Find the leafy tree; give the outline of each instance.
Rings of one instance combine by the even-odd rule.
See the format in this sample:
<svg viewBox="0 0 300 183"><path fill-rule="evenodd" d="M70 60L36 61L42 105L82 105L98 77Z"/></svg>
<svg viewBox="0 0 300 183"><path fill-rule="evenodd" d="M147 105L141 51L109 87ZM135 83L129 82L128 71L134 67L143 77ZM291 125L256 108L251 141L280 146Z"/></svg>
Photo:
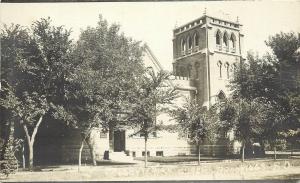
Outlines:
<svg viewBox="0 0 300 183"><path fill-rule="evenodd" d="M82 137L81 142L81 147L79 151L79 168L81 163L81 151L85 141L89 145L94 166L96 163L93 146L90 142L90 133L93 128L100 128L104 131L116 129L119 125L119 121L115 116L125 110L126 104L130 103L133 89L136 88L136 81L142 75L144 67L142 61L142 48L139 42L133 40L120 33L120 25L114 24L109 25L106 20L99 16L99 20L96 27L89 27L82 31L78 40L72 53L72 57L74 72L68 76L69 85L65 85L66 97L65 106L61 108L59 115L66 121L75 121L75 126L80 132Z"/></svg>
<svg viewBox="0 0 300 183"><path fill-rule="evenodd" d="M3 47L1 54L2 65L1 70L1 106L13 112L14 118L19 121L24 130L29 152L29 169L33 168L33 149L36 135L44 117L52 112L50 108L55 109L55 106L59 104L63 96L63 85L59 84L64 81L63 77L64 73L68 69L64 67L70 51L70 43L69 36L70 32L60 27L55 27L50 25L50 18L42 19L33 23L31 30L23 28L18 25L13 25L9 27L5 26L1 33L1 43Z"/></svg>
<svg viewBox="0 0 300 183"><path fill-rule="evenodd" d="M297 98L299 95L299 88L292 83L298 82L295 77L299 71L296 69L299 65L293 54L299 46L299 40L294 33L281 33L271 37L270 37L266 44L271 47L275 55L275 57L269 54L261 58L250 53L248 55L247 62L243 63L236 73L234 78L231 82L231 88L233 91L233 98L237 98L249 101L248 102L256 100L256 103L259 104L260 109L256 117L263 130L260 130L261 134L256 134L256 140L257 138L264 148L264 141L269 142L274 149L274 157L276 157L276 141L281 138L287 137L287 134L296 134L294 133L288 133L292 130L296 132L299 127L299 116L297 112ZM282 135L286 132L286 135Z"/></svg>
<svg viewBox="0 0 300 183"><path fill-rule="evenodd" d="M268 40L264 42L266 43L266 45L270 47L273 51L273 52L276 56L281 64L289 64L296 63L297 61L295 57L293 57L294 54L297 49L299 48L300 44L300 38L296 33L292 32L287 33L281 32L280 33L273 35L275 36L270 36Z"/></svg>
<svg viewBox="0 0 300 183"><path fill-rule="evenodd" d="M139 129L138 133L142 134L144 138L145 146L145 167L147 167L147 143L150 133L157 130L156 118L159 113L167 109L163 105L171 105L173 100L177 97L177 92L172 88L168 86L167 82L169 74L163 71L156 73L151 69L148 69L145 74L141 76L135 88L136 89L133 93L133 98L132 105L129 109L129 113L127 118L131 126Z"/></svg>
<svg viewBox="0 0 300 183"><path fill-rule="evenodd" d="M286 110L284 111L286 127L281 133L283 136L294 144L297 140L295 138L299 133L300 124L299 109L300 104L299 100L300 96L300 82L299 78L300 72L299 56L295 55L296 50L300 48L300 36L293 32L285 33L281 32L269 37L266 43L273 51L277 58L278 66L278 71L280 75L280 83L284 90L284 95L285 105L281 105Z"/></svg>
<svg viewBox="0 0 300 183"><path fill-rule="evenodd" d="M179 129L193 142L197 144L198 148L198 163L200 166L200 159L201 161L200 152L200 146L202 142L206 139L212 140L215 138L216 122L211 119L215 119L213 117L213 111L215 112L212 107L209 111L207 108L203 106L198 104L196 100L191 100L193 101L187 101L183 106L183 107L177 109L172 112L173 114L174 119L176 120L179 125Z"/></svg>
<svg viewBox="0 0 300 183"><path fill-rule="evenodd" d="M245 156L245 149L247 152L247 154L251 154L252 150L250 148L253 142L257 135L262 133L262 121L258 118L260 114L258 109L261 104L256 100L250 101L245 99L237 98L229 99L225 101L220 107L219 117L221 122L221 127L224 129L233 129L236 138L242 142L242 150L241 155L242 162L244 162Z"/></svg>

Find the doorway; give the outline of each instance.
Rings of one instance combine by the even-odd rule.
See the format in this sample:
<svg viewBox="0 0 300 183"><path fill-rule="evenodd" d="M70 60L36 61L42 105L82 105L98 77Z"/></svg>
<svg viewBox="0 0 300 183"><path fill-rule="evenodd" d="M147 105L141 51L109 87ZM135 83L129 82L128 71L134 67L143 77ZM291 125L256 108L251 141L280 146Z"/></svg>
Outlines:
<svg viewBox="0 0 300 183"><path fill-rule="evenodd" d="M125 130L117 130L119 131L114 131L114 152L120 152L125 151Z"/></svg>

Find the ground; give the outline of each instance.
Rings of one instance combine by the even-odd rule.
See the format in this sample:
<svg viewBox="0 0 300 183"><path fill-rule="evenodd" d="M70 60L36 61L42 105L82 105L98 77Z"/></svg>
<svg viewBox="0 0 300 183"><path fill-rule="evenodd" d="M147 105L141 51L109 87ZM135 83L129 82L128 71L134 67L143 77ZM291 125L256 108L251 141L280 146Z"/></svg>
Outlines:
<svg viewBox="0 0 300 183"><path fill-rule="evenodd" d="M143 166L143 161L136 160L137 164L128 164L102 163L97 166L91 166L83 164L79 173L77 165L67 165L49 166L37 167L36 171L32 172L24 171L20 171L12 175L6 179L2 179L2 181L12 181L16 182L21 181L74 181L113 180L221 180L239 180L278 179L300 179L300 159L298 158L279 159L275 161L270 158L258 159L250 159L243 163L237 159L219 159L207 157L204 157L201 165L197 165L196 157L186 157L188 161L183 161L185 157L171 157L167 158L150 158L149 167L145 169ZM165 161L159 161L163 159Z"/></svg>

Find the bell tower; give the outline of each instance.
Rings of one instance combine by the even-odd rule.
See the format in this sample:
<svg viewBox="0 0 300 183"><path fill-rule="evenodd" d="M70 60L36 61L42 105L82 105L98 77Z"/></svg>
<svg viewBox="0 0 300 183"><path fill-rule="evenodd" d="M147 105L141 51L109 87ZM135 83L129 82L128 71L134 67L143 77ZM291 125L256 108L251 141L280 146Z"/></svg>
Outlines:
<svg viewBox="0 0 300 183"><path fill-rule="evenodd" d="M230 92L227 86L238 64L242 59L241 55L242 51L243 35L241 32L242 25L238 21L234 22L210 16L205 14L201 17L177 28L173 29L173 71L176 79L187 78L191 86L196 88L197 91L192 98L196 98L200 104L209 107L215 103L222 96L223 98L228 96Z"/></svg>

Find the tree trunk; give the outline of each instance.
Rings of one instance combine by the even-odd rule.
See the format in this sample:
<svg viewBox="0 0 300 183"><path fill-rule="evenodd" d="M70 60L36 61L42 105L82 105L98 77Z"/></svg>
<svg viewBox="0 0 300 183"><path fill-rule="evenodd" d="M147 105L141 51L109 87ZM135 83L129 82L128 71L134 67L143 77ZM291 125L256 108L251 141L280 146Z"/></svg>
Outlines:
<svg viewBox="0 0 300 183"><path fill-rule="evenodd" d="M94 147L91 140L91 137L89 136L86 142L87 142L87 143L89 147L91 157L93 165L96 166L97 164L95 157L96 157L95 154Z"/></svg>
<svg viewBox="0 0 300 183"><path fill-rule="evenodd" d="M276 160L277 159L276 154L276 145L274 145L274 160Z"/></svg>
<svg viewBox="0 0 300 183"><path fill-rule="evenodd" d="M23 169L27 168L26 167L25 158L24 143L24 141L22 147L22 159Z"/></svg>
<svg viewBox="0 0 300 183"><path fill-rule="evenodd" d="M36 135L38 131L38 129L43 119L43 115L41 115L37 123L34 128L31 136L30 137L29 132L27 127L25 123L21 121L20 123L21 123L25 132L26 137L28 145L29 157L28 162L29 170L32 170L33 168L33 157L34 159L33 152L33 148L35 140Z"/></svg>
<svg viewBox="0 0 300 183"><path fill-rule="evenodd" d="M264 140L260 140L259 142L261 146L261 156L265 156L265 145L263 141Z"/></svg>
<svg viewBox="0 0 300 183"><path fill-rule="evenodd" d="M79 151L78 165L78 173L80 171L81 163L82 156L82 152L84 145L84 140L85 142L84 138L81 142L81 145Z"/></svg>
<svg viewBox="0 0 300 183"><path fill-rule="evenodd" d="M198 165L200 165L201 156L200 149L200 142L198 142Z"/></svg>
<svg viewBox="0 0 300 183"><path fill-rule="evenodd" d="M145 135L145 157L144 162L145 164L144 165L146 169L147 167L147 138Z"/></svg>
<svg viewBox="0 0 300 183"><path fill-rule="evenodd" d="M32 171L33 167L33 156L34 158L33 153L33 143L29 142L28 143L29 157L28 162L29 170Z"/></svg>
<svg viewBox="0 0 300 183"><path fill-rule="evenodd" d="M243 141L242 150L242 162L244 162L245 158L245 143Z"/></svg>

